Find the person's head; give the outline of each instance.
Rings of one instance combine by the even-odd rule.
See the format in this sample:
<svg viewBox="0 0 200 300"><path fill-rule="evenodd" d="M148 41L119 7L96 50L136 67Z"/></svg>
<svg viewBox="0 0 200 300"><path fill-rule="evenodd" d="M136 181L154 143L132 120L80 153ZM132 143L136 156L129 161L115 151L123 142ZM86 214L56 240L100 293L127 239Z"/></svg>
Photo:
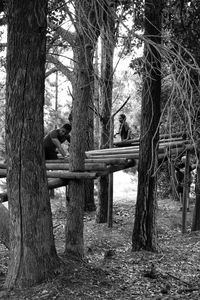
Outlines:
<svg viewBox="0 0 200 300"><path fill-rule="evenodd" d="M59 130L60 135L63 136L66 134L69 134L71 130L71 125L68 123L67 123L63 125Z"/></svg>
<svg viewBox="0 0 200 300"><path fill-rule="evenodd" d="M126 115L124 114L120 114L119 117L119 122L122 123L126 120Z"/></svg>

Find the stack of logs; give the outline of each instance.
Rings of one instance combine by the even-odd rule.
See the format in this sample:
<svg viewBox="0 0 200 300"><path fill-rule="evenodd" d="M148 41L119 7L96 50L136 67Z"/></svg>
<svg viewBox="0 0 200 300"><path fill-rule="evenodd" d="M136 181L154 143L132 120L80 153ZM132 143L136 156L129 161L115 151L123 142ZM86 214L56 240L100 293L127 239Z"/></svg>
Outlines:
<svg viewBox="0 0 200 300"><path fill-rule="evenodd" d="M50 161L46 161L46 170L48 179L48 183L49 189L52 189L67 185L69 180L76 179L95 179L99 177L135 166L137 161L139 157L139 141L140 140L136 139L131 141L131 146L127 145L120 147L124 145L123 142L117 143L114 148L103 149L97 150L88 151L84 154L86 155L85 162L85 167L84 171L78 172L73 172L69 171L69 161L65 159L61 159ZM161 160L171 155L176 156L181 155L185 150L186 145L189 144L189 141L183 140L182 136L178 137L176 136L175 138L163 137L163 139L160 139L158 153L158 158ZM6 163L0 163L0 178L6 177ZM1 199L0 202L4 202L6 198L3 196L7 195L3 193L0 196Z"/></svg>

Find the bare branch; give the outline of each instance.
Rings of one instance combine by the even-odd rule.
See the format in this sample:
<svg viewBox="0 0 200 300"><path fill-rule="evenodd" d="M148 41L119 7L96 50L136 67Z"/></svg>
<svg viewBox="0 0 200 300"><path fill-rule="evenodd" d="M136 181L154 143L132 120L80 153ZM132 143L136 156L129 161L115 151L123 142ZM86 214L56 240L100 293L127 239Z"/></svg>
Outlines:
<svg viewBox="0 0 200 300"><path fill-rule="evenodd" d="M48 21L48 24L51 29L56 31L57 35L58 34L73 47L75 46L75 42L76 34L71 32L67 30L66 30L60 26L55 25L52 23Z"/></svg>
<svg viewBox="0 0 200 300"><path fill-rule="evenodd" d="M114 118L115 115L121 110L122 110L122 108L126 105L130 98L130 96L128 96L128 97L124 103L122 105L116 112L112 114L112 118Z"/></svg>
<svg viewBox="0 0 200 300"><path fill-rule="evenodd" d="M47 62L54 64L58 71L62 72L68 79L68 80L72 82L73 80L73 72L69 70L69 68L67 67L55 57L56 56L50 55L49 54L46 56Z"/></svg>
<svg viewBox="0 0 200 300"><path fill-rule="evenodd" d="M58 69L55 67L51 69L45 73L45 78L46 78L57 71Z"/></svg>

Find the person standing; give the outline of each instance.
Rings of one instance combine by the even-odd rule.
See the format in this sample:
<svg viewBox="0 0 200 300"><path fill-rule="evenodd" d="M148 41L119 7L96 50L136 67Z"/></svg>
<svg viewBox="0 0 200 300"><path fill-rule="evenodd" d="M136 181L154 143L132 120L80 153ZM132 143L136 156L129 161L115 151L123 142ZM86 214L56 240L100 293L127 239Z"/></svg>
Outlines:
<svg viewBox="0 0 200 300"><path fill-rule="evenodd" d="M63 158L67 158L67 157L66 153L61 144L67 141L70 143L70 136L71 126L68 122L58 129L55 129L49 132L44 138L44 143L45 159L47 160L51 160L58 159L58 157L57 153L59 152L63 157Z"/></svg>

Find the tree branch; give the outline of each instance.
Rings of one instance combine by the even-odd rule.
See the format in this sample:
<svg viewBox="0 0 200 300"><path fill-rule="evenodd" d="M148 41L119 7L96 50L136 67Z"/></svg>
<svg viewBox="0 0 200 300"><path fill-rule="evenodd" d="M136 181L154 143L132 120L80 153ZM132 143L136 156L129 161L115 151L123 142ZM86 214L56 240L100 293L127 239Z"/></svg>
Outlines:
<svg viewBox="0 0 200 300"><path fill-rule="evenodd" d="M113 119L115 115L126 105L130 98L130 96L128 96L128 98L126 100L118 110L114 113L113 113L112 117Z"/></svg>
<svg viewBox="0 0 200 300"><path fill-rule="evenodd" d="M69 68L67 67L54 56L49 54L48 53L46 57L47 61L48 62L54 64L58 71L62 72L68 79L68 80L72 82L73 80L73 72L69 70Z"/></svg>
<svg viewBox="0 0 200 300"><path fill-rule="evenodd" d="M48 24L51 29L57 31L55 32L61 36L59 37L63 37L61 38L66 41L73 47L75 46L75 42L76 34L64 29L60 26L55 25L52 23L48 21Z"/></svg>
<svg viewBox="0 0 200 300"><path fill-rule="evenodd" d="M45 73L45 78L46 78L57 71L58 69L55 67L51 69Z"/></svg>

